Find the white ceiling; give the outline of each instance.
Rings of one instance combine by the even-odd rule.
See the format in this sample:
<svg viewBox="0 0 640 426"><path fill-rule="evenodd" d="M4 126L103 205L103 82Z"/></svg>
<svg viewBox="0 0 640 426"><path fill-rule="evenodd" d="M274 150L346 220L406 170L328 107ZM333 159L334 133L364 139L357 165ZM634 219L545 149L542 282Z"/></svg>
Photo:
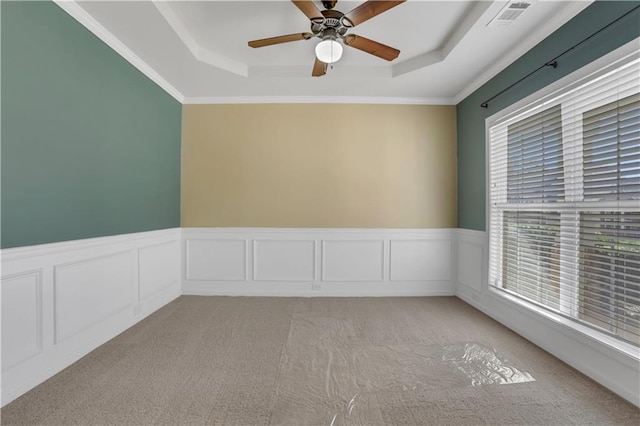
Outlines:
<svg viewBox="0 0 640 426"><path fill-rule="evenodd" d="M486 27L508 2L459 0L448 1L410 0L348 31L400 49L401 54L395 61L389 62L347 46L342 59L323 77L310 77L317 38L254 49L247 46L249 40L309 31L309 19L288 0L238 1L87 1L73 2L60 0L58 4L176 98L185 103L212 102L332 102L457 103L588 5L591 1L566 1L528 0L533 3L512 25L504 27ZM346 13L364 1L339 0L336 9Z"/></svg>

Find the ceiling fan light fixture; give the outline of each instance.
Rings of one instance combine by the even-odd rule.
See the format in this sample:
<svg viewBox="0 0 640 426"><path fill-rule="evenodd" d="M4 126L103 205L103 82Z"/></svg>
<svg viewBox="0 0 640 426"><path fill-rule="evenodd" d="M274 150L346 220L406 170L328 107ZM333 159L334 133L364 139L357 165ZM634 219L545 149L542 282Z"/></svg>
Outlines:
<svg viewBox="0 0 640 426"><path fill-rule="evenodd" d="M330 64L337 62L341 58L343 51L343 46L338 42L332 39L326 39L318 43L315 49L316 56L320 61L325 63Z"/></svg>

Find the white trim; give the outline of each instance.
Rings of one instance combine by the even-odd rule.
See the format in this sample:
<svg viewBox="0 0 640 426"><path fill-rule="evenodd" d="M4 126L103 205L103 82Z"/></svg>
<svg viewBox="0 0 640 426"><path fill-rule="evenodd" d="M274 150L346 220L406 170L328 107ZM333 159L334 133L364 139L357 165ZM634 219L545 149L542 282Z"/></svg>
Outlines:
<svg viewBox="0 0 640 426"><path fill-rule="evenodd" d="M488 294L502 301L508 301L521 307L528 313L535 314L548 319L553 322L563 326L563 329L569 329L594 341L616 352L624 355L632 361L626 360L630 363L640 361L640 348L624 341L618 340L612 336L602 333L597 330L545 309L535 304L496 288L490 287L488 290Z"/></svg>
<svg viewBox="0 0 640 426"><path fill-rule="evenodd" d="M581 202L582 180L582 147L581 130L569 132L562 140L563 150L567 156L564 160L565 170L573 170L565 175L565 183L571 192L567 194L568 202L543 206L539 204L515 205L506 203L506 168L506 147L506 126L517 120L521 120L543 109L563 104L562 125L574 127L572 123L576 120L580 121L585 107L581 102L582 97L589 99L588 108L593 108L612 100L604 96L610 92L620 96L626 96L630 93L637 93L638 85L629 85L627 91L621 92L617 85L612 89L606 84L607 91L603 91L596 85L606 81L609 75L619 69L626 69L625 82L633 81L637 71L637 63L640 56L637 46L639 38L616 49L506 108L497 112L485 120L487 176L486 188L487 230L491 238L489 266L492 270L489 279L493 285L501 286L502 277L500 265L502 247L501 236L502 228L500 211L513 207L519 210L521 205L525 211L534 207L561 214L563 233L559 236L565 243L571 239L578 242L578 230L569 232L565 225L574 212L576 214L588 206L597 206L598 210L613 207L617 210L630 208L634 210L637 203L625 203L593 202ZM557 302L566 309L563 313L568 315L577 312L573 307L578 299L578 266L568 259L574 259L578 255L576 246L562 243L560 255L560 269L562 273L562 296ZM496 164L502 174L491 181ZM492 150L497 146L501 158L492 155ZM492 198L496 192L500 194L500 198ZM563 278L574 277L570 283ZM508 297L501 292L497 296ZM500 137L494 134L496 128ZM599 94L594 96L593 91ZM575 225L570 229L576 229Z"/></svg>
<svg viewBox="0 0 640 426"><path fill-rule="evenodd" d="M2 324L2 344L12 346L12 364L3 365L1 403L5 405L52 376L168 303L181 295L180 264L181 232L179 228L168 229L0 250L2 271L0 284L3 310L10 307L9 312L20 312L20 320ZM37 299L23 297L30 291L24 286L11 285L11 281L37 274ZM30 325L37 323L36 332ZM35 340L38 351L33 350ZM66 330L59 330L66 324Z"/></svg>
<svg viewBox="0 0 640 426"><path fill-rule="evenodd" d="M449 237L456 232L457 228L287 228L253 227L182 227L182 232L183 238L189 237L201 239L205 239L209 236L214 236L228 234L240 235L244 236L270 234L274 235L283 234L289 234L290 239L292 233L297 238L305 239L309 236L314 236L331 235L335 238L343 237L351 239L354 234L358 238L365 239L369 238L374 239L379 238L380 235L388 237L412 237L421 236L427 238L436 238Z"/></svg>
<svg viewBox="0 0 640 426"><path fill-rule="evenodd" d="M307 297L437 296L454 295L456 290L448 276L454 256L451 243L445 251L437 244L425 248L423 244L427 241L437 242L451 241L453 229L420 229L260 228L183 228L183 294L202 295L288 296ZM248 255L235 251L220 251L224 244L243 241L246 247L253 247L256 241L270 241L280 243L271 246L265 255L281 259L268 273L281 279L259 280L255 268L259 261L260 251L248 249ZM390 253L391 242L416 243L426 258L418 258L410 251ZM299 258L301 263L296 263L296 256L290 256L296 249L296 242L314 242L314 251L310 258ZM389 272L393 262L398 262L410 270L409 279L392 280ZM205 241L196 252L191 253L186 247L193 241ZM313 271L307 278L300 279L299 270ZM423 265L429 264L445 265L446 273L440 267L428 268ZM238 276L241 270L245 272L242 279L225 278ZM332 257L327 254L329 247L327 243L331 243Z"/></svg>
<svg viewBox="0 0 640 426"><path fill-rule="evenodd" d="M185 97L182 104L387 104L410 105L456 105L454 98L408 97L373 97L351 96L227 96L223 97Z"/></svg>
<svg viewBox="0 0 640 426"><path fill-rule="evenodd" d="M8 403L182 294L205 295L291 296L303 297L326 296L358 297L413 296L457 296L636 405L640 406L638 383L640 365L637 360L625 352L603 343L563 322L527 309L514 301L491 292L488 287L488 238L486 232L464 229L333 229L280 228L175 228L170 229L1 250L3 280L37 273L39 278L38 316L44 323L42 336L34 335L42 344L42 352L37 354L25 353L25 359L7 368L2 377L2 405ZM53 327L51 321L55 314L52 286L54 266L103 256L129 249L134 260L132 278L139 288L139 249L161 246L169 242L179 242L177 249L178 280L169 285L161 284L157 286L160 290L141 300L134 296L131 306L57 344L51 334ZM188 239L218 240L314 241L314 281L251 281L255 261L253 251L246 247L246 281L193 281L180 287L186 269L184 245ZM384 280L376 282L361 282L349 281L333 282L321 281L320 268L322 263L320 245L322 240L339 241L384 241ZM390 281L390 242L397 241L450 241L450 280ZM460 270L476 264L478 270L467 271L466 276L479 277L479 291L460 281ZM460 258L460 246L466 244L474 248L465 255L478 256L472 263ZM163 262L161 255L154 262ZM132 295L141 294L133 289Z"/></svg>
<svg viewBox="0 0 640 426"><path fill-rule="evenodd" d="M184 95L158 73L102 25L92 17L80 6L74 0L53 0L56 4L121 56L180 103L183 103Z"/></svg>
<svg viewBox="0 0 640 426"><path fill-rule="evenodd" d="M483 240L486 238L486 231L474 230L473 229L457 228L456 233L459 238L461 237L474 239Z"/></svg>
<svg viewBox="0 0 640 426"><path fill-rule="evenodd" d="M455 296L488 315L541 348L553 355L635 405L640 407L638 378L640 373L638 360L621 352L612 349L588 337L548 318L538 314L501 297L492 296L478 297L462 288Z"/></svg>
<svg viewBox="0 0 640 426"><path fill-rule="evenodd" d="M209 296L236 296L259 297L394 297L423 297L456 296L455 291L449 282L429 282L430 288L426 289L424 282L394 282L390 285L380 285L383 283L369 282L322 282L320 289L314 288L314 282L261 282L251 286L247 285L240 285L236 282L214 282L184 283L182 295Z"/></svg>
<svg viewBox="0 0 640 426"><path fill-rule="evenodd" d="M457 249L464 245L481 246L480 260L481 270L475 271L481 278L481 290L477 291L458 280L456 296L504 325L614 392L640 408L640 364L638 360L640 349L606 336L601 340L601 334L540 308L533 310L528 308L518 299L500 294L488 287L488 261L489 239L487 232L457 229ZM458 258L457 270L467 267L469 262L463 264L464 259Z"/></svg>
<svg viewBox="0 0 640 426"><path fill-rule="evenodd" d="M180 240L182 228L169 228L165 229L116 235L73 240L12 248L8 248L0 250L2 263L25 258L48 255L63 252L79 250L88 250L92 248L102 247L115 244L128 244L137 241L145 241L149 239L158 240L162 240L166 237L172 237Z"/></svg>
<svg viewBox="0 0 640 426"><path fill-rule="evenodd" d="M458 104L505 69L519 58L529 51L565 24L583 10L587 8L594 0L583 0L575 2L571 2L560 12L556 14L542 25L538 27L536 31L531 34L524 40L511 50L492 66L482 73L453 97L455 104Z"/></svg>

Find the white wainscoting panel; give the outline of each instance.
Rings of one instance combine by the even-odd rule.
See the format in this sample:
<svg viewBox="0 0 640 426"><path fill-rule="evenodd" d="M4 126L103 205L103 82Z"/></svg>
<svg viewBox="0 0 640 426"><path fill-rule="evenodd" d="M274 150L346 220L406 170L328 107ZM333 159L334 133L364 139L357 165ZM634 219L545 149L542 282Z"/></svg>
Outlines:
<svg viewBox="0 0 640 426"><path fill-rule="evenodd" d="M485 232L457 229L291 229L250 228L182 228L2 250L1 306L2 314L2 406L53 375L182 294L273 296L417 296L456 295L638 406L640 366L637 358L606 344L556 318L541 314L488 288L488 238Z"/></svg>
<svg viewBox="0 0 640 426"><path fill-rule="evenodd" d="M382 281L384 277L384 241L322 241L322 281Z"/></svg>
<svg viewBox="0 0 640 426"><path fill-rule="evenodd" d="M174 284L180 280L180 272L181 246L180 241L176 240L140 248L138 249L139 267L139 285L138 300L144 300Z"/></svg>
<svg viewBox="0 0 640 426"><path fill-rule="evenodd" d="M2 323L2 372L34 356L42 351L42 302L41 271L37 271L4 278L2 285L2 311L1 315Z"/></svg>
<svg viewBox="0 0 640 426"><path fill-rule="evenodd" d="M451 264L451 242L449 239L445 240L437 240L392 240L390 243L390 256L391 260L390 273L390 281L429 281L433 280L446 281L450 280Z"/></svg>
<svg viewBox="0 0 640 426"><path fill-rule="evenodd" d="M482 286L484 274L487 269L483 267L485 251L485 246L484 242L479 242L467 239L458 242L458 259L457 263L458 273L458 279L460 283L478 292L482 290Z"/></svg>
<svg viewBox="0 0 640 426"><path fill-rule="evenodd" d="M245 240L232 239L226 240L208 240L186 239L186 267L188 280L199 280L228 281L233 280L242 281L246 279L247 259L247 249Z"/></svg>
<svg viewBox="0 0 640 426"><path fill-rule="evenodd" d="M6 404L58 372L180 295L181 283L180 229L162 230L1 250L2 260L1 298L2 304L2 405Z"/></svg>
<svg viewBox="0 0 640 426"><path fill-rule="evenodd" d="M453 260L451 238L455 230L445 229L376 229L212 228L183 228L184 248L183 294L202 295L297 296L305 297L324 296L403 296L454 295L455 287L450 278L451 264Z"/></svg>
<svg viewBox="0 0 640 426"><path fill-rule="evenodd" d="M54 267L54 305L55 343L58 343L126 308L132 304L133 272L133 259L130 250L115 254Z"/></svg>
<svg viewBox="0 0 640 426"><path fill-rule="evenodd" d="M255 240L253 245L254 249L254 281L315 281L315 241L292 240L288 241L270 240Z"/></svg>

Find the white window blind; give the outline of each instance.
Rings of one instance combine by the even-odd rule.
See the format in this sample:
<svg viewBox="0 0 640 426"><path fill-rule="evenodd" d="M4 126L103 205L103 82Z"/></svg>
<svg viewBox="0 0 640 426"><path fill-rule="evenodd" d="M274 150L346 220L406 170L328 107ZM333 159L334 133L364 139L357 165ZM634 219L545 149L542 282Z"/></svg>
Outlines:
<svg viewBox="0 0 640 426"><path fill-rule="evenodd" d="M640 345L640 60L636 54L606 68L489 125L490 285L635 345Z"/></svg>

